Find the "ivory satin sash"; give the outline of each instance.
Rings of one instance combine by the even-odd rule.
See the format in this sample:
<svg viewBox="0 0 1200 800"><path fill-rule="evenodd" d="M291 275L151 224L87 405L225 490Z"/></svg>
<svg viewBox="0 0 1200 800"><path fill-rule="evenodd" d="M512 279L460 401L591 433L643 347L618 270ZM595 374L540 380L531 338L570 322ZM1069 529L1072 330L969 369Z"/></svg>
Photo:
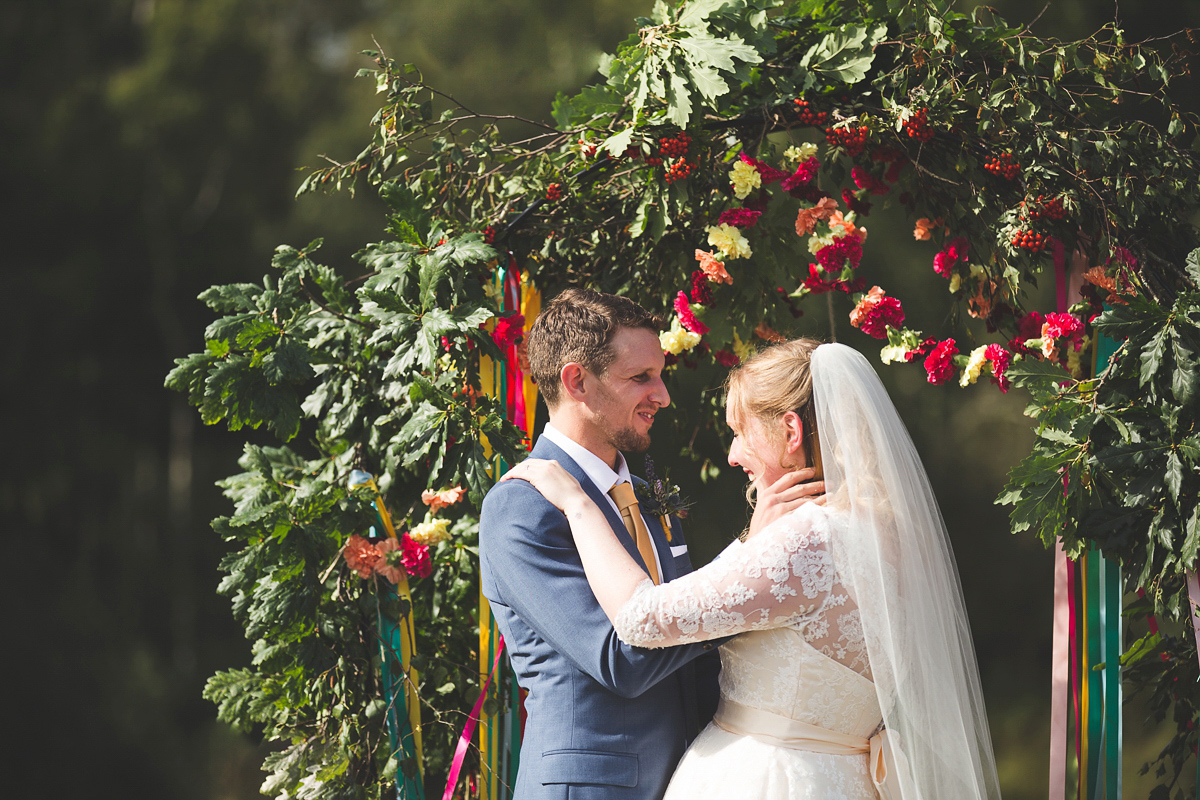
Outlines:
<svg viewBox="0 0 1200 800"><path fill-rule="evenodd" d="M869 771L880 800L908 800L917 798L904 755L895 736L889 737L887 729L882 729L869 738L840 733L759 709L751 708L728 700L722 697L713 720L717 726L731 733L748 736L769 744L790 749L833 755L854 755L869 754Z"/></svg>

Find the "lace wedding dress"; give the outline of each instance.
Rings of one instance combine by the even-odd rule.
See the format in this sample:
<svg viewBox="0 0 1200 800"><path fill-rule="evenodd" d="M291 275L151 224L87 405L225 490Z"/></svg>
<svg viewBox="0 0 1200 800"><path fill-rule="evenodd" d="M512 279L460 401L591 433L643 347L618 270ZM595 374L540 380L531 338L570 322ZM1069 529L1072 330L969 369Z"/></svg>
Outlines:
<svg viewBox="0 0 1200 800"><path fill-rule="evenodd" d="M694 742L679 765L666 795L669 800L704 797L792 800L875 800L869 752L854 752L881 727L882 713L871 675L858 607L841 579L832 544L846 517L809 503L772 524L747 542L735 541L714 563L685 577L656 587L647 579L620 611L615 627L621 639L638 646L659 647L738 634L721 646L721 706L716 719Z"/></svg>

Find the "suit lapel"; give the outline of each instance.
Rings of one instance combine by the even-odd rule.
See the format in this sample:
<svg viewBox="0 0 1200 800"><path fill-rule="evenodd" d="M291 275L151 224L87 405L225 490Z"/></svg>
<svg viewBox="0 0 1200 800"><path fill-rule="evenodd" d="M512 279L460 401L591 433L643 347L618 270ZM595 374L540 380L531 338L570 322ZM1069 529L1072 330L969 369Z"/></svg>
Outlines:
<svg viewBox="0 0 1200 800"><path fill-rule="evenodd" d="M601 510L623 546L636 563L646 567L637 549L636 544L628 533L620 515L613 507L606 494L600 491L579 465L564 451L545 437L540 437L529 455L536 458L555 460L570 474L578 480L585 492ZM661 529L647 520L648 528L651 532L661 562L662 558ZM661 532L656 536L653 532L656 528Z"/></svg>

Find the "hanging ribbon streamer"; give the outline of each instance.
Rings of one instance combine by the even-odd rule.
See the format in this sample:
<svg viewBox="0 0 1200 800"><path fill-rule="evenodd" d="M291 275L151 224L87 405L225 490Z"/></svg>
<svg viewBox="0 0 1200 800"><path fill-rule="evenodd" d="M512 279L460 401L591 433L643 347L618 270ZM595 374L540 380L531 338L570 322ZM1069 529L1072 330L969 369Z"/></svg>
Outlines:
<svg viewBox="0 0 1200 800"><path fill-rule="evenodd" d="M490 611L490 607L481 590L478 598L479 638L479 669L482 680L492 662L499 664L494 681L488 681L480 702L488 695L497 700L501 686L506 686L509 699L508 707L497 714L488 714L487 705L481 705L478 730L481 771L480 800L509 800L519 765L524 718L521 690L500 659L503 642ZM514 341L503 349L503 360L497 361L485 356L480 356L480 375L482 390L491 397L503 399L508 420L525 432L528 442L534 437L537 388L523 368L523 345ZM531 286L527 274L521 274L513 255L509 254L506 265L497 268L495 284L503 298L503 311L523 314L526 330L540 311L541 293ZM493 462L493 476L499 475L509 466L497 456ZM490 458L493 454L490 445L485 442L485 452Z"/></svg>
<svg viewBox="0 0 1200 800"><path fill-rule="evenodd" d="M460 736L452 762L442 800L450 800L457 783L459 774L482 711L483 706L493 679L500 664L500 658L503 651L503 636L498 639L492 666L485 679L479 696L469 714L468 719Z"/></svg>
<svg viewBox="0 0 1200 800"><path fill-rule="evenodd" d="M400 607L408 609L398 621L387 618L380 611L377 615L377 624L380 640L383 684L388 695L387 726L392 753L400 756L401 763L414 764L416 769L400 770L397 775L397 797L418 800L424 799L423 769L424 765L421 733L419 697L417 691L419 676L411 662L415 649L415 632L411 620L412 598L406 575L402 574L394 589L382 582L380 591L390 593L399 599ZM353 470L349 484L351 488L369 487L375 494L374 502L378 532L396 541L395 528L373 476L361 470Z"/></svg>

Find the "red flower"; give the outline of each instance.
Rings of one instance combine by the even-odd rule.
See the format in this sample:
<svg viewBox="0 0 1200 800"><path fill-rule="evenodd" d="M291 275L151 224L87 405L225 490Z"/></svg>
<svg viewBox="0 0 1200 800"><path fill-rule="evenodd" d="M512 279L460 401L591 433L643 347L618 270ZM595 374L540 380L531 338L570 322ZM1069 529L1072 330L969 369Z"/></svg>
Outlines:
<svg viewBox="0 0 1200 800"><path fill-rule="evenodd" d="M819 249L815 255L818 262L828 273L839 272L849 263L851 267L857 267L862 258L862 247L861 240L856 236L849 235L834 239L833 243Z"/></svg>
<svg viewBox="0 0 1200 800"><path fill-rule="evenodd" d="M785 177L781 181L781 188L787 191L792 191L806 185L811 183L816 176L819 168L819 163L815 156L810 158L798 165L794 173Z"/></svg>
<svg viewBox="0 0 1200 800"><path fill-rule="evenodd" d="M1040 352L1024 345L1026 340L1040 337L1045 317L1041 312L1031 311L1020 319L1018 323L1018 333L1008 344L1010 351L1025 355L1036 354Z"/></svg>
<svg viewBox="0 0 1200 800"><path fill-rule="evenodd" d="M842 197L843 201L849 210L861 216L865 216L869 214L872 204L864 199L860 201L855 192L846 187L842 192Z"/></svg>
<svg viewBox="0 0 1200 800"><path fill-rule="evenodd" d="M860 301L850 315L850 324L876 339L887 339L887 327L899 329L903 323L905 317L901 304L897 298L887 296L880 287L874 286Z"/></svg>
<svg viewBox="0 0 1200 800"><path fill-rule="evenodd" d="M714 360L720 365L727 368L735 366L740 363L740 359L736 354L724 349L714 352Z"/></svg>
<svg viewBox="0 0 1200 800"><path fill-rule="evenodd" d="M953 376L954 370L953 356L959 352L953 338L939 342L925 359L924 366L927 373L927 381L935 385L940 385L945 383Z"/></svg>
<svg viewBox="0 0 1200 800"><path fill-rule="evenodd" d="M503 351L510 347L522 338L525 321L523 315L518 313L497 318L492 338L496 345Z"/></svg>
<svg viewBox="0 0 1200 800"><path fill-rule="evenodd" d="M788 176L788 173L774 168L763 162L751 157L743 151L739 155L740 160L753 166L759 173L761 182L764 187L769 184L780 180Z"/></svg>
<svg viewBox="0 0 1200 800"><path fill-rule="evenodd" d="M711 304L713 300L708 278L706 274L703 270L694 270L691 275L691 281L692 285L690 295L691 302L700 305L707 306Z"/></svg>
<svg viewBox="0 0 1200 800"><path fill-rule="evenodd" d="M927 338L916 347L906 353L905 358L906 363L925 358L938 344L937 340L932 338Z"/></svg>
<svg viewBox="0 0 1200 800"><path fill-rule="evenodd" d="M1001 346L993 343L985 347L984 356L991 365L992 375L991 379L1005 394L1008 390L1010 383L1005 374L1012 362L1012 354Z"/></svg>
<svg viewBox="0 0 1200 800"><path fill-rule="evenodd" d="M742 228L754 227L763 212L744 208L736 208L723 211L718 219L718 224L728 224L735 227Z"/></svg>
<svg viewBox="0 0 1200 800"><path fill-rule="evenodd" d="M1042 335L1057 339L1068 337L1074 340L1082 334L1083 328L1081 321L1071 314L1051 312L1045 315L1045 319L1042 328Z"/></svg>
<svg viewBox="0 0 1200 800"><path fill-rule="evenodd" d="M693 333L703 335L709 333L709 328L696 318L690 307L688 298L686 293L679 291L674 302L674 308L683 328Z"/></svg>
<svg viewBox="0 0 1200 800"><path fill-rule="evenodd" d="M400 561L406 572L411 576L421 578L428 577L433 569L428 547L413 541L406 531L401 537L401 552Z"/></svg>
<svg viewBox="0 0 1200 800"><path fill-rule="evenodd" d="M852 178L857 188L865 190L874 195L885 195L891 190L886 184L870 172L855 165L852 169Z"/></svg>

